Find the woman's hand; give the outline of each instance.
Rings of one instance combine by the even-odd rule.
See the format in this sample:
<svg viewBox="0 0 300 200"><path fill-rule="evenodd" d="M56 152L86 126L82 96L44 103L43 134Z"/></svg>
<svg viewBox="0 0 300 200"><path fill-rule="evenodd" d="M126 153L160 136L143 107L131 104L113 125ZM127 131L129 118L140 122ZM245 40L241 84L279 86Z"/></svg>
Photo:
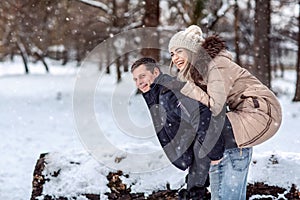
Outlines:
<svg viewBox="0 0 300 200"><path fill-rule="evenodd" d="M213 160L211 161L211 165L216 165L220 163L223 158L222 158L218 160Z"/></svg>

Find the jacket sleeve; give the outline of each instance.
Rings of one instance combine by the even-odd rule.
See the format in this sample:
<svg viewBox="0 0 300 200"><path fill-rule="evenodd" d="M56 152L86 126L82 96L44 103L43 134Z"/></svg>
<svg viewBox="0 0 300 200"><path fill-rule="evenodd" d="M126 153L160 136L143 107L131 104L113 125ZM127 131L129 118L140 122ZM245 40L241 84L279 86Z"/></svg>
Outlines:
<svg viewBox="0 0 300 200"><path fill-rule="evenodd" d="M223 156L224 150L224 142L222 134L221 134L224 123L224 117L226 117L225 112L225 108L224 106L220 114L216 116L212 116L211 111L204 105L194 100L187 97L185 97L180 100L181 104L181 109L182 111L181 118L191 125L196 133L196 139L197 143L199 143L201 148L200 148L195 152L198 152L200 157L207 156L212 160L220 160Z"/></svg>
<svg viewBox="0 0 300 200"><path fill-rule="evenodd" d="M208 107L209 107L213 114L214 115L218 115L222 110L224 105L225 105L227 97L226 90L224 81L222 76L220 72L217 67L214 67L210 69L209 75L207 81L207 93L204 91L193 82L189 80L181 90L181 93L202 103Z"/></svg>

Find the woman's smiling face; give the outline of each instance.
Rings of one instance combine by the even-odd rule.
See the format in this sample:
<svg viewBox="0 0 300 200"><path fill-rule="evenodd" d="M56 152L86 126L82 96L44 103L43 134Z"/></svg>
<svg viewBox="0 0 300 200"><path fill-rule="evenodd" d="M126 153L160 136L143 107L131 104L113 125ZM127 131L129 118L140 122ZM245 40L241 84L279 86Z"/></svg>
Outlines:
<svg viewBox="0 0 300 200"><path fill-rule="evenodd" d="M174 47L172 48L171 49L171 57L172 61L175 65L180 71L186 67L189 61L188 60L189 56L188 55L188 51L183 48Z"/></svg>

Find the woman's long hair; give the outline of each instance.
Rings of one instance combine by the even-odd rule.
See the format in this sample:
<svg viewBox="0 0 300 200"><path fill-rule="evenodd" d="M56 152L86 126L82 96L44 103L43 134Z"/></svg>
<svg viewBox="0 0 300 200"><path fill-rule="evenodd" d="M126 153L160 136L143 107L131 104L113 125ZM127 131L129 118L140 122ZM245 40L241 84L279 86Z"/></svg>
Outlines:
<svg viewBox="0 0 300 200"><path fill-rule="evenodd" d="M207 84L208 68L209 64L212 60L210 56L207 53L205 49L201 48L200 48L197 53L193 53L193 58L191 62L190 69L190 73L193 81L197 84Z"/></svg>

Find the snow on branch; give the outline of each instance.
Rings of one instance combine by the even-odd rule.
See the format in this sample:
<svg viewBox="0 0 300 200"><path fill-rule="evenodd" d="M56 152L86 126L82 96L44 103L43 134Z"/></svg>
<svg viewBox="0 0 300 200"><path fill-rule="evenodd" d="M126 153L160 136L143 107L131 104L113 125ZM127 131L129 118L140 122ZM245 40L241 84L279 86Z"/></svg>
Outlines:
<svg viewBox="0 0 300 200"><path fill-rule="evenodd" d="M78 1L86 4L91 6L99 8L107 13L112 13L112 10L105 4L101 2L94 0L78 0Z"/></svg>

